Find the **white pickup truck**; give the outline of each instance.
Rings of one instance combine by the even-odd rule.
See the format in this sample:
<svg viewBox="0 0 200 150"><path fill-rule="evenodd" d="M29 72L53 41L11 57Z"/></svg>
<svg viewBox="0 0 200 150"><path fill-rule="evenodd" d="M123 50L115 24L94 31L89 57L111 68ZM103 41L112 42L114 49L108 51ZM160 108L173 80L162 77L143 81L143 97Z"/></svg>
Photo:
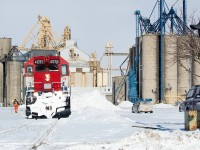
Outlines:
<svg viewBox="0 0 200 150"><path fill-rule="evenodd" d="M147 113L148 112L153 113L152 107L153 109L153 105L152 101L139 101L141 102L137 102L133 104L132 109L132 113L138 113L143 112Z"/></svg>

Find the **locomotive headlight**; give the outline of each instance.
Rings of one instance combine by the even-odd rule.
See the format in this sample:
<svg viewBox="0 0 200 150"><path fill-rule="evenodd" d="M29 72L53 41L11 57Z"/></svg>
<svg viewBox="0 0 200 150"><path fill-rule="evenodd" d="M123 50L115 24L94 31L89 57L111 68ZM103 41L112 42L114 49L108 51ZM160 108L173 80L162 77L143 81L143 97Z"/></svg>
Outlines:
<svg viewBox="0 0 200 150"><path fill-rule="evenodd" d="M48 81L46 82L50 81L50 74L45 74L45 81Z"/></svg>

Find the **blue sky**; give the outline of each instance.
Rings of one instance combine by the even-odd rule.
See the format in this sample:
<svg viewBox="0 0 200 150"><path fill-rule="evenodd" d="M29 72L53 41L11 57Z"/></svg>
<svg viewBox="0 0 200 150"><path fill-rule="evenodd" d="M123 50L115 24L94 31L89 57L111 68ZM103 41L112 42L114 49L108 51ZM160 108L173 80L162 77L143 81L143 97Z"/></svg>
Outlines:
<svg viewBox="0 0 200 150"><path fill-rule="evenodd" d="M11 37L13 40L13 44L20 45L30 31L32 27L37 21L38 15L45 16L49 17L51 21L53 28L59 36L61 35L65 26L68 25L71 27L72 33L72 39L77 40L79 48L87 53L92 53L90 52L96 51L100 59L105 49L106 42L112 42L114 46L113 51L120 52L127 52L129 47L134 44L135 39L135 21L134 10L140 10L143 16L149 17L150 14L157 0L0 0L0 37ZM188 10L188 15L190 15L193 10L198 10L197 13L200 17L200 0L187 0ZM179 0L179 2L175 6L177 11L179 11L183 0ZM177 0L166 0L169 7ZM157 18L158 11L153 14L153 18Z"/></svg>

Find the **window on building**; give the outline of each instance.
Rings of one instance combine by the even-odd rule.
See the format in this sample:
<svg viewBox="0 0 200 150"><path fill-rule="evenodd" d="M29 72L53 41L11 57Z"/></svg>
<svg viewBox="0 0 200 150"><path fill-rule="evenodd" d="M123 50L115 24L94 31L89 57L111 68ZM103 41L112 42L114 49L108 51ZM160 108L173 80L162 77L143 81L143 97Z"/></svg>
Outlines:
<svg viewBox="0 0 200 150"><path fill-rule="evenodd" d="M76 68L76 72L82 72L82 68Z"/></svg>

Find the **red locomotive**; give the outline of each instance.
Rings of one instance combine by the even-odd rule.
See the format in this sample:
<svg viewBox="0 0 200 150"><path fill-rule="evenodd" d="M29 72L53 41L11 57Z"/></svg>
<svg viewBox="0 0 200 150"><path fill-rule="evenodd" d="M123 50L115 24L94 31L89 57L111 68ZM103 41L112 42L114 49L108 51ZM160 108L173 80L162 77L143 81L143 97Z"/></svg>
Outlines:
<svg viewBox="0 0 200 150"><path fill-rule="evenodd" d="M26 114L27 118L36 118L40 117L51 118L57 118L68 117L71 113L70 104L70 100L71 92L69 84L69 63L59 56L35 56L26 62L24 66L25 70L24 73L24 77L26 89Z"/></svg>

